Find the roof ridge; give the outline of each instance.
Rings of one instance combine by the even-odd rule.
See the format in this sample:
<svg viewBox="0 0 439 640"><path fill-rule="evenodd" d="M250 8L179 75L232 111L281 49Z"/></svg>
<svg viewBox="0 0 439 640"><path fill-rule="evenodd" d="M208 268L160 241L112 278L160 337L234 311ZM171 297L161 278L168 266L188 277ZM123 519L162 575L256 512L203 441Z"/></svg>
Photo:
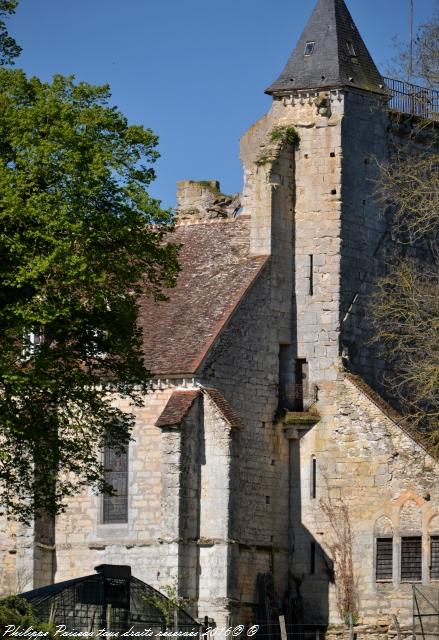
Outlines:
<svg viewBox="0 0 439 640"><path fill-rule="evenodd" d="M235 223L241 220L249 220L243 216L237 216L232 218L221 218L207 219L193 220L195 221L189 220L184 220L175 224L175 228L191 226L209 225L216 224L222 224Z"/></svg>

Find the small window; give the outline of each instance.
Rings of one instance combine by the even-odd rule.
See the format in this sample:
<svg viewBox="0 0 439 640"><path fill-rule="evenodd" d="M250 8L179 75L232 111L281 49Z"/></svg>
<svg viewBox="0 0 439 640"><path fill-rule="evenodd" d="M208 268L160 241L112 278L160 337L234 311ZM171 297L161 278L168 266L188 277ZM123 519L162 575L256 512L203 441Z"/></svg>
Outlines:
<svg viewBox="0 0 439 640"><path fill-rule="evenodd" d="M317 461L315 457L312 457L311 464L311 497L312 499L316 499L316 491L317 485L316 487L317 473Z"/></svg>
<svg viewBox="0 0 439 640"><path fill-rule="evenodd" d="M418 582L422 580L422 537L411 537L409 538L402 538L401 543L401 580L409 582Z"/></svg>
<svg viewBox="0 0 439 640"><path fill-rule="evenodd" d="M376 581L392 581L393 575L393 538L378 538L376 541Z"/></svg>
<svg viewBox="0 0 439 640"><path fill-rule="evenodd" d="M347 48L350 56L355 57L356 57L356 52L352 42L348 41L347 42Z"/></svg>
<svg viewBox="0 0 439 640"><path fill-rule="evenodd" d="M115 491L114 495L103 495L103 524L120 523L128 523L128 450L122 451L107 447L104 448L104 456L105 481L112 486Z"/></svg>
<svg viewBox="0 0 439 640"><path fill-rule="evenodd" d="M309 41L307 42L306 42L304 54L306 56L311 56L313 53L315 45L315 42L313 41Z"/></svg>
<svg viewBox="0 0 439 640"><path fill-rule="evenodd" d="M311 575L315 575L316 571L316 544L315 542L311 542L310 547L310 573Z"/></svg>
<svg viewBox="0 0 439 640"><path fill-rule="evenodd" d="M431 536L431 549L430 572L430 576L431 580L439 580L439 536Z"/></svg>
<svg viewBox="0 0 439 640"><path fill-rule="evenodd" d="M25 360L29 360L32 356L36 355L40 347L43 343L43 334L39 333L35 329L23 335L23 343L22 358Z"/></svg>
<svg viewBox="0 0 439 640"><path fill-rule="evenodd" d="M314 256L311 254L309 254L309 290L308 292L310 296L313 296L314 292Z"/></svg>

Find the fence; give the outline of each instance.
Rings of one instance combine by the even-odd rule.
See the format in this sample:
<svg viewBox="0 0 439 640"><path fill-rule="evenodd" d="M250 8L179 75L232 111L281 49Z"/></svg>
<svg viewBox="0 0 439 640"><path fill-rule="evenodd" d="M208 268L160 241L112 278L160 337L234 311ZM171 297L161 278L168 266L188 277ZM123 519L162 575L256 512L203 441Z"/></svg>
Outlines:
<svg viewBox="0 0 439 640"><path fill-rule="evenodd" d="M384 77L385 84L390 95L389 108L396 111L420 117L428 120L439 121L439 91L434 90L423 87L407 82Z"/></svg>

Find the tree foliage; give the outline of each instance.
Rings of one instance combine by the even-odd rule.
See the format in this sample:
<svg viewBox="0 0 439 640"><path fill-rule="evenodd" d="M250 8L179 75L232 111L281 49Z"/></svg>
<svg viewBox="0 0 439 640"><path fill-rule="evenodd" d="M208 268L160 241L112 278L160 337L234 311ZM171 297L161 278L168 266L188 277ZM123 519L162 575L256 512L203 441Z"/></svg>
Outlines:
<svg viewBox="0 0 439 640"><path fill-rule="evenodd" d="M10 36L6 28L5 19L15 13L18 4L18 0L0 0L0 65L12 64L14 60L21 53L21 48L14 39L14 38Z"/></svg>
<svg viewBox="0 0 439 640"><path fill-rule="evenodd" d="M134 405L139 405L148 379L141 351L142 334L138 326L139 301L141 294L163 299L162 288L174 285L177 269L177 246L163 242L173 216L145 191L155 174L151 165L158 157L156 135L140 126L129 126L125 117L108 103L110 96L108 86L96 87L57 75L50 84L27 76L21 71L0 69L0 501L7 511L25 520L44 510L55 513L61 509L65 498L85 486L106 489L99 453L104 443L122 449L128 442L134 417L115 406L114 397L125 397Z"/></svg>
<svg viewBox="0 0 439 640"><path fill-rule="evenodd" d="M435 443L439 442L439 196L439 143L437 135L438 122L419 120L412 123L412 137L393 154L389 161L381 166L378 189L383 205L391 211L392 235L396 241L395 248L387 273L380 281L370 307L376 340L382 345L382 351L389 365L387 381L391 393L412 423L430 432ZM417 74L423 78L423 83L437 90L439 77L439 20L437 12L430 23L421 27L416 40L415 57Z"/></svg>

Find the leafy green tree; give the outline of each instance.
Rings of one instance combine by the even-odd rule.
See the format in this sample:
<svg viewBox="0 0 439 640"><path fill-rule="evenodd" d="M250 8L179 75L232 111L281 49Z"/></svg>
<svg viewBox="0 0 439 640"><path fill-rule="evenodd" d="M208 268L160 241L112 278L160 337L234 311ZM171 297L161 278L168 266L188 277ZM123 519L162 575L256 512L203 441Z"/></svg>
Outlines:
<svg viewBox="0 0 439 640"><path fill-rule="evenodd" d="M15 13L18 4L18 0L0 0L0 65L11 64L16 57L20 54L21 48L9 34L4 20L11 15Z"/></svg>
<svg viewBox="0 0 439 640"><path fill-rule="evenodd" d="M0 501L6 512L27 521L36 513L58 513L68 497L85 486L107 491L99 454L104 444L122 450L129 440L134 416L116 407L114 397L128 398L132 405L140 405L148 381L141 350L142 335L138 325L139 304L142 294L162 299L164 287L173 286L178 269L176 246L163 241L172 221L172 215L145 191L155 176L151 164L158 158L156 135L140 126L129 126L124 116L108 103L110 96L108 86L96 87L57 75L50 84L26 77L23 71L0 69Z"/></svg>

